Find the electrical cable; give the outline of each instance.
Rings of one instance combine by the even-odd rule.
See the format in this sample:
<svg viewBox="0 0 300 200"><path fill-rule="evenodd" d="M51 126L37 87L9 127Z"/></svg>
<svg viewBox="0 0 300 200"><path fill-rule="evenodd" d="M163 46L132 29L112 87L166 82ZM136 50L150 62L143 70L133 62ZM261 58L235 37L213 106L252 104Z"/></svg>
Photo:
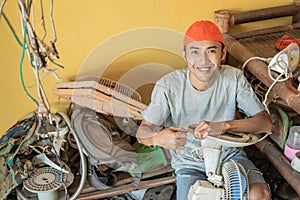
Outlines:
<svg viewBox="0 0 300 200"><path fill-rule="evenodd" d="M56 32L56 31L53 18L53 0L51 0L50 9L50 19L52 28L53 36L53 40L50 42L53 44L53 46L56 41L57 41Z"/></svg>
<svg viewBox="0 0 300 200"><path fill-rule="evenodd" d="M4 18L6 22L10 29L10 30L12 33L14 37L20 46L22 47L23 45L16 33L8 18L3 11L1 14Z"/></svg>
<svg viewBox="0 0 300 200"><path fill-rule="evenodd" d="M24 25L24 41L22 47L22 51L20 63L20 75L22 86L26 94L36 105L38 108L38 103L36 99L31 96L26 87L24 82L23 73L23 63L25 51L26 39L26 33L27 27L25 23Z"/></svg>
<svg viewBox="0 0 300 200"><path fill-rule="evenodd" d="M31 14L31 25L33 29L34 31L35 29L35 15L34 8L34 4L32 4L32 0L31 2L30 0L32 8L30 8Z"/></svg>
<svg viewBox="0 0 300 200"><path fill-rule="evenodd" d="M46 115L50 113L50 106L46 95L42 85L39 77L39 73L38 69L36 65L37 64L36 62L33 68L34 74L36 79L37 87L38 97L39 99L38 114L42 114L40 115L46 114ZM49 115L50 120L51 119L51 115ZM51 120L50 121L51 123Z"/></svg>
<svg viewBox="0 0 300 200"><path fill-rule="evenodd" d="M270 114L270 112L266 103L268 95L269 95L269 93L272 89L274 85L278 82L281 82L278 80L282 77L283 73L281 73L273 82L270 86L265 95L263 102L262 102L267 112Z"/></svg>
<svg viewBox="0 0 300 200"><path fill-rule="evenodd" d="M2 12L4 6L6 2L6 0L2 0L2 2L0 6L0 14L1 16Z"/></svg>
<svg viewBox="0 0 300 200"><path fill-rule="evenodd" d="M252 57L250 58L244 62L243 67L242 65L242 70L244 73L244 70L247 64L251 61L256 59L261 60L265 62L269 62L270 60L270 58L265 59L267 58L256 57Z"/></svg>
<svg viewBox="0 0 300 200"><path fill-rule="evenodd" d="M44 40L47 35L47 31L45 25L44 13L43 4L43 0L40 0L41 12L41 16L42 14L41 18L42 22L41 23L42 29L43 27L44 34L42 38L43 43L44 41Z"/></svg>
<svg viewBox="0 0 300 200"><path fill-rule="evenodd" d="M65 195L64 194L65 200L69 199L67 197L68 195L67 188L65 184L65 181L63 179L63 173L65 173L61 170L63 170L63 165L55 148L52 148L54 152L56 159L60 167L60 176L61 180L60 180L64 189ZM56 127L57 135L59 135L59 132L58 127ZM53 140L50 139L50 140L52 143L52 144L54 143Z"/></svg>
<svg viewBox="0 0 300 200"><path fill-rule="evenodd" d="M87 177L87 167L86 158L83 152L83 150L79 140L76 134L71 125L71 123L69 117L63 112L58 112L59 116L60 114L68 126L75 140L78 147L78 151L81 159L80 158L81 170L81 177L80 182L78 185L77 189L70 198L69 200L74 200L79 196L85 185L85 184Z"/></svg>
<svg viewBox="0 0 300 200"><path fill-rule="evenodd" d="M274 85L279 82L282 82L288 80L290 76L287 74L288 70L288 66L282 66L282 64L277 60L276 59L276 64L283 68L286 68L286 73L283 73L285 72L279 74L276 79L272 76L271 72L271 68L268 64L268 75L273 82L268 89L264 97L264 99L262 103L264 106L267 112L270 113L266 102L267 100L267 98ZM244 71L244 69L249 62L256 59L261 60L269 64L272 59L273 58L266 58L256 57L252 57L245 61L242 67L243 73ZM281 79L281 77L284 75L286 75L286 77ZM278 59L279 57L280 56L275 57Z"/></svg>

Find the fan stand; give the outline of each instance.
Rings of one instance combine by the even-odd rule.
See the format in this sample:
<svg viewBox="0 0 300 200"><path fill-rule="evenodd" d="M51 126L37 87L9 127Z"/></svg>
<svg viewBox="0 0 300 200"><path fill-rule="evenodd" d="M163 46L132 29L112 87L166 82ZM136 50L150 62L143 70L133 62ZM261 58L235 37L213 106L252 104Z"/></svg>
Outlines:
<svg viewBox="0 0 300 200"><path fill-rule="evenodd" d="M202 141L201 139L201 143L203 154L203 158L205 166L206 172L207 180L214 184L215 186L219 187L223 185L223 178L220 174L220 169L219 162L222 149L222 145L219 144L214 142L211 140L207 139L203 139Z"/></svg>

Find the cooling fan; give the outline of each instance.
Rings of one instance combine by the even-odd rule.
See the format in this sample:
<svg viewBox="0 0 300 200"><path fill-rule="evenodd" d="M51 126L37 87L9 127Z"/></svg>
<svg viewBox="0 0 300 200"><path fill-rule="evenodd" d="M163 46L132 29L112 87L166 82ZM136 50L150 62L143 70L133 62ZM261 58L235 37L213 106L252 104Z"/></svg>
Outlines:
<svg viewBox="0 0 300 200"><path fill-rule="evenodd" d="M201 140L201 146L205 168L207 180L199 180L194 183L190 188L188 196L188 200L212 199L221 200L228 200L249 199L249 184L247 174L245 170L241 164L231 159L224 162L220 164L220 157L222 150L222 146L233 147L243 147L251 145L256 143L262 140L270 134L267 134L259 139L256 135L239 133L226 133L219 137L208 136L206 139ZM195 125L191 125L189 128L189 132L194 132Z"/></svg>
<svg viewBox="0 0 300 200"><path fill-rule="evenodd" d="M72 102L77 104L83 107L89 108L103 114L110 115L116 117L123 117L136 119L141 121L141 113L147 106L141 102L141 98L140 94L128 86L116 81L107 78L101 77L90 76L89 75L78 77L77 81L69 82L65 82L57 83L53 91L53 93L61 97L71 99Z"/></svg>
<svg viewBox="0 0 300 200"><path fill-rule="evenodd" d="M221 181L223 181L222 187L218 187L214 186L214 184L209 181L202 180L198 180L195 184L191 186L188 198L189 200L210 199L217 199L215 200L223 199L229 200L249 199L249 187L247 175L245 169L238 163L233 160L229 160L222 164L221 173L222 174Z"/></svg>

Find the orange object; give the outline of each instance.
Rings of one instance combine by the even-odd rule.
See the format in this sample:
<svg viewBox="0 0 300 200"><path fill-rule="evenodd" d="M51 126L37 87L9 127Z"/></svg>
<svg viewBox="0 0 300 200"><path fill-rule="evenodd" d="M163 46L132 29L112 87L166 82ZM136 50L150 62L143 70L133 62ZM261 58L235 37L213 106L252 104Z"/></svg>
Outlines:
<svg viewBox="0 0 300 200"><path fill-rule="evenodd" d="M287 34L283 35L276 43L276 47L278 50L282 50L288 46L288 45L292 43L297 43L300 47L300 39L298 38L294 38Z"/></svg>
<svg viewBox="0 0 300 200"><path fill-rule="evenodd" d="M197 21L190 26L186 32L184 39L184 45L185 45L193 41L209 40L213 40L218 41L224 44L224 40L221 32L217 26L212 22L205 20L200 20L202 21Z"/></svg>

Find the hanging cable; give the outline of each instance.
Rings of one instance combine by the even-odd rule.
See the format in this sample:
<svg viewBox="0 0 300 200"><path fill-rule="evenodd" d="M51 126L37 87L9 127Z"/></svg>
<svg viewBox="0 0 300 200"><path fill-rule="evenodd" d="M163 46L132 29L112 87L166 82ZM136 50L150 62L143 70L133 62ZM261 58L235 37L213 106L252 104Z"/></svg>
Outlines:
<svg viewBox="0 0 300 200"><path fill-rule="evenodd" d="M41 15L41 22L42 20L41 25L43 29L44 33L44 34L42 38L42 42L44 42L44 40L47 35L47 31L45 25L44 13L43 4L43 0L40 0L41 12L42 17Z"/></svg>
<svg viewBox="0 0 300 200"><path fill-rule="evenodd" d="M12 33L14 37L20 46L22 47L23 45L16 33L14 29L9 20L3 11L2 11L1 15L3 16L6 22L10 29L10 30Z"/></svg>
<svg viewBox="0 0 300 200"><path fill-rule="evenodd" d="M6 2L6 0L3 0L0 6L0 16L1 16L3 8Z"/></svg>
<svg viewBox="0 0 300 200"><path fill-rule="evenodd" d="M50 18L53 34L53 40L50 42L53 44L54 46L54 44L57 40L55 27L53 17L53 0L51 0L50 9Z"/></svg>
<svg viewBox="0 0 300 200"><path fill-rule="evenodd" d="M24 39L22 47L22 51L20 63L20 76L22 85L24 90L26 94L36 105L38 108L38 104L37 100L30 95L25 85L23 75L23 63L25 51L26 39L26 33L27 27L25 23L24 26L24 30L23 28L24 32Z"/></svg>
<svg viewBox="0 0 300 200"><path fill-rule="evenodd" d="M38 100L39 98L38 104L39 102L38 109L38 115L46 117L50 112L50 106L48 100L46 96L42 85L39 76L39 72L36 61L35 64L33 67L34 74L35 76L37 86ZM50 119L50 121L51 123L52 121ZM51 116L49 118L51 119Z"/></svg>
<svg viewBox="0 0 300 200"><path fill-rule="evenodd" d="M271 59L269 58L253 57L250 58L244 62L243 66L242 67L242 71L244 72L246 66L250 61L255 60L261 60L265 62L270 62Z"/></svg>
<svg viewBox="0 0 300 200"><path fill-rule="evenodd" d="M272 89L274 85L278 82L280 81L278 80L282 77L283 73L281 73L273 82L270 86L265 95L263 102L262 102L267 112L270 114L268 107L266 101L267 103L267 98L269 94L269 93Z"/></svg>

